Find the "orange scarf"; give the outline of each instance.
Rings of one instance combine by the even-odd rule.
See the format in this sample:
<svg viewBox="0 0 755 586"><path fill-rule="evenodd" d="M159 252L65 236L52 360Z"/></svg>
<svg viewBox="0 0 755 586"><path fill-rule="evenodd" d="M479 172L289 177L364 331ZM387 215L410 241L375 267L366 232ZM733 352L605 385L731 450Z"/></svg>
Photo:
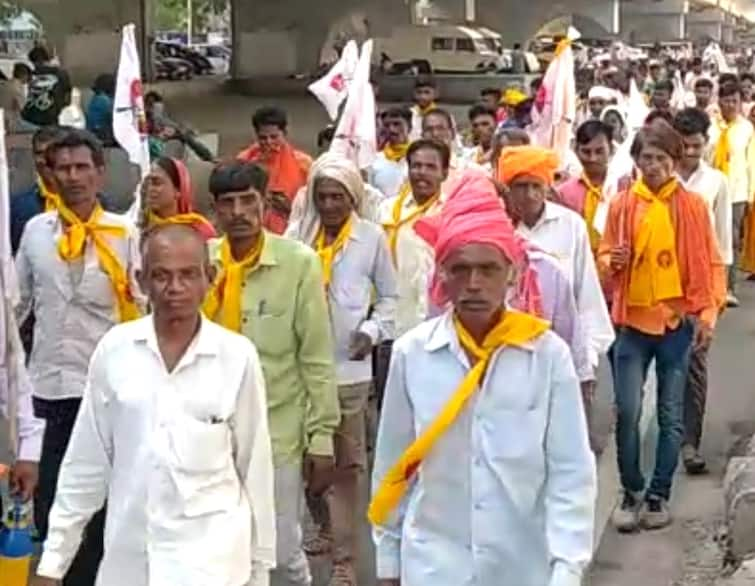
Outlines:
<svg viewBox="0 0 755 586"><path fill-rule="evenodd" d="M499 322L487 335L480 347L455 315L453 324L460 343L467 353L473 356L477 361L461 382L456 390L432 422L404 452L383 478L369 505L368 518L373 525L382 525L387 521L390 515L399 505L419 467L438 441L454 423L472 396L479 388L479 384L495 352L500 348L506 346L522 346L543 334L550 326L549 322L537 318L529 314L506 310L501 316Z"/></svg>
<svg viewBox="0 0 755 586"><path fill-rule="evenodd" d="M597 186L592 183L584 172L581 179L586 188L586 192L583 209L583 216L587 226L592 252L596 254L601 238L601 234L594 226L594 222L598 206L603 197L603 189L602 185Z"/></svg>
<svg viewBox="0 0 755 586"><path fill-rule="evenodd" d="M329 286L332 278L332 271L333 263L338 252L343 249L351 234L353 223L353 216L349 218L340 230L336 239L329 246L325 242L325 230L321 227L315 241L314 248L321 260L323 271L323 283L326 288Z"/></svg>

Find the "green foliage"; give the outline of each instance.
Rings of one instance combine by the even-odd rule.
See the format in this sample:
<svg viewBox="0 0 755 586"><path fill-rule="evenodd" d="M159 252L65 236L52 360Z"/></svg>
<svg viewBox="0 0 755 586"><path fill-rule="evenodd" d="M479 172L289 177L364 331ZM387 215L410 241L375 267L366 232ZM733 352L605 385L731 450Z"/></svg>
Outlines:
<svg viewBox="0 0 755 586"><path fill-rule="evenodd" d="M155 27L159 30L184 30L187 24L187 0L152 0L154 4L154 17ZM193 19L195 32L203 30L209 17L213 14L223 12L228 4L228 0L193 0Z"/></svg>

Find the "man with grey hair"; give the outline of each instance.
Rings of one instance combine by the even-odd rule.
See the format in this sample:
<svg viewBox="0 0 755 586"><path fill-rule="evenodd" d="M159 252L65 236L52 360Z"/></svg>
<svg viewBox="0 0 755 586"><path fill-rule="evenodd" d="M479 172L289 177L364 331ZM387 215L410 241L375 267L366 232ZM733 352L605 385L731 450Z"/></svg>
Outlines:
<svg viewBox="0 0 755 586"><path fill-rule="evenodd" d="M320 498L310 498L310 508L320 531L319 539L307 545L319 553L328 553L333 542L333 575L330 583L334 586L357 586L354 563L359 550L356 514L359 509L358 491L359 481L367 467L365 427L367 405L373 377L371 358L373 348L383 341L393 339L397 293L395 272L384 231L378 226L360 217L366 188L358 170L351 162L341 157L326 154L316 161L308 182L302 219L288 230L288 235L312 247L320 256L334 342L341 420L335 435L336 473L333 487L326 496L327 509ZM372 290L376 296L372 304Z"/></svg>

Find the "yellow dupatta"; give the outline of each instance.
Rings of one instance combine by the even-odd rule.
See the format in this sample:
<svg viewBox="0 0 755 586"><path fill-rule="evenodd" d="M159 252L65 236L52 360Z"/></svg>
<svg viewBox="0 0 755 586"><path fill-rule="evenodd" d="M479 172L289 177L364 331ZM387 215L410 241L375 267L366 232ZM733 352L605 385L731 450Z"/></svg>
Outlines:
<svg viewBox="0 0 755 586"><path fill-rule="evenodd" d="M259 263L264 246L265 236L263 230L256 243L243 259L239 261L234 260L227 235L223 237L220 246L220 259L221 269L206 297L203 307L203 312L212 320L219 323L231 331L241 332L241 296L242 282L247 271L252 271L256 269Z"/></svg>
<svg viewBox="0 0 755 586"><path fill-rule="evenodd" d="M592 252L596 253L602 237L600 233L594 226L594 221L598 206L603 198L603 190L602 186L597 186L592 183L584 172L581 179L587 190L584 202L583 211L583 217L587 225Z"/></svg>
<svg viewBox="0 0 755 586"><path fill-rule="evenodd" d="M402 188L393 207L391 222L384 223L383 227L388 236L389 246L395 266L397 263L397 245L399 232L400 228L424 215L440 198L440 192L430 198L406 216L402 218L403 209L407 198L412 195L410 183L406 182Z"/></svg>
<svg viewBox="0 0 755 586"><path fill-rule="evenodd" d="M149 226L160 226L170 224L190 225L203 224L211 225L209 221L202 215L195 212L185 213L181 213L165 218L161 217L151 211L147 211L147 222Z"/></svg>
<svg viewBox="0 0 755 586"><path fill-rule="evenodd" d="M60 203L60 196L55 192L49 188L48 188L43 179L39 176L37 183L39 191L44 201L44 211L47 212L57 210Z"/></svg>
<svg viewBox="0 0 755 586"><path fill-rule="evenodd" d="M477 359L477 363L473 366L435 419L405 451L382 480L369 505L368 518L373 525L383 525L390 515L398 506L409 487L415 473L436 443L454 423L470 398L478 388L484 374L495 351L504 346L521 346L543 334L550 326L549 322L537 318L529 314L506 310L497 324L489 333L480 347L458 319L454 315L454 329L463 348Z"/></svg>
<svg viewBox="0 0 755 586"><path fill-rule="evenodd" d="M81 258L84 254L87 238L91 240L100 265L110 280L116 300L119 322L125 322L139 318L141 313L134 300L126 270L104 236L124 237L128 235L125 227L101 224L100 220L104 212L100 205L96 205L89 219L85 223L58 198L57 211L61 219L68 225L64 227L62 235L58 242L58 251L62 259L68 262Z"/></svg>
<svg viewBox="0 0 755 586"><path fill-rule="evenodd" d="M332 268L335 257L338 252L343 249L351 234L353 223L353 216L350 216L340 230L336 239L330 245L326 245L325 240L325 232L323 227L321 227L315 240L314 248L321 260L323 271L323 283L325 287L329 287L332 277Z"/></svg>
<svg viewBox="0 0 755 586"><path fill-rule="evenodd" d="M713 167L719 170L728 177L730 169L731 152L730 131L736 121L726 122L722 117L718 123L720 135L713 154Z"/></svg>
<svg viewBox="0 0 755 586"><path fill-rule="evenodd" d="M411 145L407 142L396 145L393 145L389 143L385 145L383 149L383 153L387 159L393 162L399 162L405 158L407 154L409 146Z"/></svg>
<svg viewBox="0 0 755 586"><path fill-rule="evenodd" d="M681 297L683 294L676 249L676 237L669 207L670 200L678 188L678 182L675 178L668 182L656 193L652 192L640 178L631 189L635 195L649 204L644 216L641 220L637 234L633 244L633 254L627 301L629 306L650 307L662 301Z"/></svg>

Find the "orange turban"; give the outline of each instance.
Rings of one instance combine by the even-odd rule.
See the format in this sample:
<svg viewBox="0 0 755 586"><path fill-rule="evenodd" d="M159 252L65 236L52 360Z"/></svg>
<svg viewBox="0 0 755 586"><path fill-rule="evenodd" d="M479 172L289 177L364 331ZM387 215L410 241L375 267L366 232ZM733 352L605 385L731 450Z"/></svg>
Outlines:
<svg viewBox="0 0 755 586"><path fill-rule="evenodd" d="M502 150L498 163L498 179L503 183L508 184L517 177L525 175L537 178L549 185L553 183L555 174L559 166L559 159L554 151L536 146L527 145L506 148Z"/></svg>

